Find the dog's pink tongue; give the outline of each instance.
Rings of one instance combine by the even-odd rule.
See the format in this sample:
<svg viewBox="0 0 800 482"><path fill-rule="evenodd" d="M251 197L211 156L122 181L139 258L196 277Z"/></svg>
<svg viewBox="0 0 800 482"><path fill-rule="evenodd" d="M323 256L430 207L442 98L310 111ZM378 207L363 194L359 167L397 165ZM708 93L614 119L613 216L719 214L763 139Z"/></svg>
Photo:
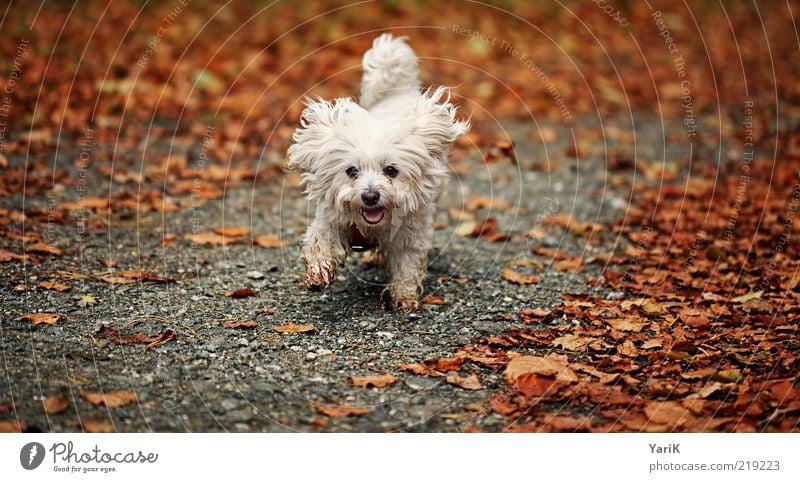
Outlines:
<svg viewBox="0 0 800 482"><path fill-rule="evenodd" d="M384 213L384 208L380 207L375 208L364 209L364 216L367 221L371 223L375 223L379 222L382 218Z"/></svg>

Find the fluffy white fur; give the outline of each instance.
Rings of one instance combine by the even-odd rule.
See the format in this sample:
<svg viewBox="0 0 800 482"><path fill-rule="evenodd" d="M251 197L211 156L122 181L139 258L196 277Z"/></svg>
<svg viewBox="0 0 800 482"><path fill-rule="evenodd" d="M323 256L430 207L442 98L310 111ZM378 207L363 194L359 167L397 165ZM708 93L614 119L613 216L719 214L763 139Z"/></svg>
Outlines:
<svg viewBox="0 0 800 482"><path fill-rule="evenodd" d="M456 120L456 106L450 103L448 89L441 87L420 92L418 60L414 52L402 39L383 33L364 56L361 94L359 104L347 97L332 101L308 101L288 152L288 168L300 171L309 201L317 207L314 217L302 240L301 252L306 271L304 285L314 290L327 287L350 252L353 229L358 230L368 243L377 246L377 258L386 261L391 275L390 293L395 309L408 312L416 309L427 269L427 255L432 246L432 227L436 201L448 179L447 158L453 141L469 130L469 123Z"/></svg>

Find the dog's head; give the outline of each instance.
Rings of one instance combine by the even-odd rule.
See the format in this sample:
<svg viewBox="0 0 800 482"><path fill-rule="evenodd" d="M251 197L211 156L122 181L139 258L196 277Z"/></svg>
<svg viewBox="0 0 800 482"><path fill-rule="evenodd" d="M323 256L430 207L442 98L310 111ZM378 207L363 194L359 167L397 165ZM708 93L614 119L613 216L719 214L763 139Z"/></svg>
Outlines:
<svg viewBox="0 0 800 482"><path fill-rule="evenodd" d="M469 123L456 120L456 108L449 101L446 88L428 92L388 114L378 116L367 111L349 99L308 101L301 118L301 126L293 135L294 144L288 149L288 167L300 172L309 200L318 205L325 205L335 210L339 223L356 225L363 232L375 227L387 225L392 217L402 217L434 201L447 174L446 158L453 140L469 130Z"/></svg>

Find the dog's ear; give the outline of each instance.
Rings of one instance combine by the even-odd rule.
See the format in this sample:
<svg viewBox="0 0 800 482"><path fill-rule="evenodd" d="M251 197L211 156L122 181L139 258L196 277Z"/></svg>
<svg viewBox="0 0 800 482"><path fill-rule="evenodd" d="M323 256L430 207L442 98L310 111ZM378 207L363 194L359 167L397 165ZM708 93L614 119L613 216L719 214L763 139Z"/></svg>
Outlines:
<svg viewBox="0 0 800 482"><path fill-rule="evenodd" d="M417 123L414 134L420 137L430 155L437 159L444 159L449 152L452 142L470 130L470 121L459 121L456 117L456 107L450 101L449 89L445 87L440 87L433 91L429 90L421 96L417 109Z"/></svg>
<svg viewBox="0 0 800 482"><path fill-rule="evenodd" d="M342 123L345 115L356 105L350 98L340 98L330 102L321 99L315 100L306 98L306 107L302 113L300 121L301 127L296 130L292 136L293 144L287 151L287 162L289 169L304 172L312 172L317 161L324 157L325 153L330 150L336 127Z"/></svg>

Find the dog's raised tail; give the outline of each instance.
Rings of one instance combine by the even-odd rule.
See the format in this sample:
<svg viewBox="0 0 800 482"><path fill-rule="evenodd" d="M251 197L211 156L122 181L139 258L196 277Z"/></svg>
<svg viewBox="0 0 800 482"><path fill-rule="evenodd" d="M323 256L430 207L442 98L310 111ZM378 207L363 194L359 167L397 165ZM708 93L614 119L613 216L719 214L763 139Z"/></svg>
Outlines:
<svg viewBox="0 0 800 482"><path fill-rule="evenodd" d="M418 92L420 88L418 58L412 49L405 41L405 37L393 37L390 33L385 33L375 39L372 48L365 53L362 61L363 71L361 93L359 104L365 108L369 108L384 98L393 94L409 92Z"/></svg>

